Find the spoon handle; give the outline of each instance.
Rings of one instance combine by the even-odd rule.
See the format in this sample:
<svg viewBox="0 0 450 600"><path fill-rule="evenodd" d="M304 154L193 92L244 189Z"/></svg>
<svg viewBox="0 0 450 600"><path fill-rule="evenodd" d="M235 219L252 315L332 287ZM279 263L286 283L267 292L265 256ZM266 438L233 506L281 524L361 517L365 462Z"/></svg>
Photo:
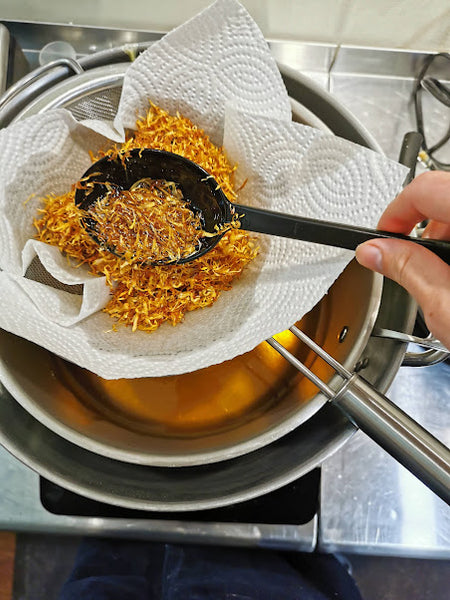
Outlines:
<svg viewBox="0 0 450 600"><path fill-rule="evenodd" d="M240 217L241 228L245 230L290 238L353 250L360 244L371 239L381 238L406 240L420 245L431 251L448 264L450 264L450 242L425 238L416 238L402 234L359 227L343 224L289 215L266 210L238 205L234 205L236 212Z"/></svg>

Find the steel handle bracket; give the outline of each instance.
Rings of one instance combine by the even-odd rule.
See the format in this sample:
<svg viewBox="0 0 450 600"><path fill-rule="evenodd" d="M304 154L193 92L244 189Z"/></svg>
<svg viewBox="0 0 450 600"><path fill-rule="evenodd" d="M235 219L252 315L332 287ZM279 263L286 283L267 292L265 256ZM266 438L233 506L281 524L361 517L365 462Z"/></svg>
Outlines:
<svg viewBox="0 0 450 600"><path fill-rule="evenodd" d="M46 76L50 72L59 68L65 67L68 73L78 74L82 73L84 69L77 60L69 58L60 58L36 69L26 75L9 88L0 98L0 112L7 106L12 103L13 104L20 97L23 92L29 88L32 89L35 84ZM3 126L2 120L0 117L0 126Z"/></svg>

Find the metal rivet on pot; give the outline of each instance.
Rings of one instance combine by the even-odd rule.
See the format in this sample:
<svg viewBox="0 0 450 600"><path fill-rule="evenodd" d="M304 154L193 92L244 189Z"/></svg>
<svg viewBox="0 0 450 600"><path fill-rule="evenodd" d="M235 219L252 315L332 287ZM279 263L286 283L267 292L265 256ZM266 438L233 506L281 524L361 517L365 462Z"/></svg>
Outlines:
<svg viewBox="0 0 450 600"><path fill-rule="evenodd" d="M349 330L349 328L348 326L344 326L340 333L338 337L339 343L342 343L345 339Z"/></svg>
<svg viewBox="0 0 450 600"><path fill-rule="evenodd" d="M364 358L359 360L356 364L354 368L354 372L356 373L364 369L368 366L369 362L369 358L367 357Z"/></svg>

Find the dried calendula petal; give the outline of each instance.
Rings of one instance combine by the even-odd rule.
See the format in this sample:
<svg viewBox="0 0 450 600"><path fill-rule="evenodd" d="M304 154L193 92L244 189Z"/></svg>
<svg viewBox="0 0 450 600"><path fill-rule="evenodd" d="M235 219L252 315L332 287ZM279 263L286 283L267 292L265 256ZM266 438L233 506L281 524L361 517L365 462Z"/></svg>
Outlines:
<svg viewBox="0 0 450 600"><path fill-rule="evenodd" d="M194 261L181 265L153 266L142 265L130 255L119 257L100 247L90 237L81 224L84 212L74 204L74 189L61 196L50 196L44 199L44 204L35 223L38 239L58 247L61 251L81 264L87 264L94 275L104 275L111 288L111 298L104 310L119 323L129 326L134 330L153 331L166 321L175 325L181 322L187 312L212 305L222 292L230 289L245 267L257 254L256 238L237 228L239 223L234 223L214 248ZM235 169L228 161L222 148L215 147L205 133L182 115L172 116L152 104L147 116L137 121L137 129L125 143L97 156L91 156L94 162L106 154L112 155L136 148L153 148L173 152L192 160L208 172L219 184L230 200L237 199L233 187L233 174ZM139 228L135 235L140 240L145 233ZM132 215L129 224L136 223ZM159 249L153 245L155 253Z"/></svg>
<svg viewBox="0 0 450 600"><path fill-rule="evenodd" d="M159 261L172 261L187 257L193 253L198 246L200 238L204 235L201 224L200 216L193 213L184 199L181 191L174 182L146 178L138 181L128 190L111 187L107 193L88 210L90 222L95 224L96 237L103 247L124 258L130 263L149 264Z"/></svg>

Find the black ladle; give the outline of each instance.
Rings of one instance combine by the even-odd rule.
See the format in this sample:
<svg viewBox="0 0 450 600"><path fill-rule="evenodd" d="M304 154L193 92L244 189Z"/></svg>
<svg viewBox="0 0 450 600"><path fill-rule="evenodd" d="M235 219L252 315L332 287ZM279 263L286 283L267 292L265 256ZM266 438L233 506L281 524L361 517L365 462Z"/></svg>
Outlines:
<svg viewBox="0 0 450 600"><path fill-rule="evenodd" d="M401 234L300 217L231 203L211 176L194 162L172 153L153 149L135 149L120 157L113 158L105 157L95 163L87 170L82 179L86 183L91 183L76 190L75 203L87 213L82 223L94 240L100 244L95 220L89 217L89 211L108 191L108 184L113 184L127 190L137 181L146 178L173 181L178 185L194 213L201 216L203 231L211 233L217 233L217 228L230 223L237 214L241 229L256 232L296 239L353 250L361 243L376 238L389 238L407 240L429 249L450 265L450 242L438 240L415 238ZM219 233L212 237L202 237L197 251L192 254L177 261L166 261L179 264L189 262L205 254L217 244L224 233Z"/></svg>

